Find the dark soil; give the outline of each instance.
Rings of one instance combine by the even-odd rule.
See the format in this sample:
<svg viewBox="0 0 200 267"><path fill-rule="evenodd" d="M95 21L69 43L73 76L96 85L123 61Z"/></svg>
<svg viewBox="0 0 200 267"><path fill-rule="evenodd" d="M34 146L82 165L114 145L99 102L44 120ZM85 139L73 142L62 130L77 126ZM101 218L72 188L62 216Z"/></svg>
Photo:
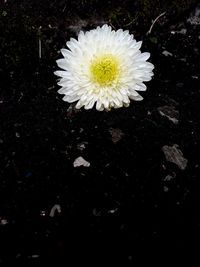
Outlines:
<svg viewBox="0 0 200 267"><path fill-rule="evenodd" d="M71 36L75 37L80 29L87 30L109 21L108 17L100 15L104 7L98 7L92 15L85 15L85 9L79 14L75 12L76 6L66 6L64 1L49 1L7 1L1 3L0 16L1 35L0 40L0 177L0 264L30 264L34 266L55 262L57 267L62 260L67 265L72 259L75 265L78 260L96 262L121 262L122 266L131 265L138 259L143 260L148 251L165 252L183 250L199 241L200 235L200 76L200 25L187 20L192 17L190 9L173 21L166 15L155 24L150 35L145 35L152 24L135 25L131 24L125 28L134 33L137 40L143 40L142 50L151 52L151 61L155 66L153 81L147 83L148 91L143 93L144 98L143 102L132 102L130 107L106 112L75 110L74 106L62 101L62 96L57 94L58 87L53 72L57 69L55 61L60 57L59 50ZM89 167L73 167L73 161L80 156L91 163ZM164 152L163 146L170 148L174 146L178 147L179 155L171 155L171 162ZM42 46L41 57L38 50L39 39ZM180 165L183 159L186 165ZM83 253L85 247L88 253ZM156 254L150 254L153 259ZM116 22L115 27L120 27Z"/></svg>

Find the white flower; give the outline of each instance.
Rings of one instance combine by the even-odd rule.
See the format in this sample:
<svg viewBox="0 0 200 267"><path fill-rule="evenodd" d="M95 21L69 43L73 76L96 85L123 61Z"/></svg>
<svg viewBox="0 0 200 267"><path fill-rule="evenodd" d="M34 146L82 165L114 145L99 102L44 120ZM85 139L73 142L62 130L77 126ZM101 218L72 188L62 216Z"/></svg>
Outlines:
<svg viewBox="0 0 200 267"><path fill-rule="evenodd" d="M96 109L101 111L105 109L109 111L112 107L117 108L124 106L129 106L130 99L138 101L144 99L136 91L145 91L146 87L143 82L149 81L153 75L153 64L145 61L151 56L148 52L141 53L140 49L142 42L136 42L133 36L127 31L120 29L116 31L112 30L110 26L105 25L85 33L81 31L78 36L78 40L72 38L67 43L68 49L61 49L61 53L65 57L56 61L61 70L54 72L57 76L61 77L58 83L61 87L58 92L65 95L63 101L71 102L78 101L75 108L80 108L83 106L87 109L91 109L96 102Z"/></svg>

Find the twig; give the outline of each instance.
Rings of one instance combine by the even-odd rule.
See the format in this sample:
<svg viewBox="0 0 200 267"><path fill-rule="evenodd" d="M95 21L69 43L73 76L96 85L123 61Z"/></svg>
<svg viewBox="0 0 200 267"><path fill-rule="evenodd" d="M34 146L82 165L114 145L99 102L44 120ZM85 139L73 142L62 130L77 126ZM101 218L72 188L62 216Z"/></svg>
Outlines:
<svg viewBox="0 0 200 267"><path fill-rule="evenodd" d="M62 11L63 13L66 9L67 5L65 5Z"/></svg>
<svg viewBox="0 0 200 267"><path fill-rule="evenodd" d="M42 57L42 49L41 34L41 27L42 29L41 25L38 30L38 48L39 56L38 54L40 60Z"/></svg>
<svg viewBox="0 0 200 267"><path fill-rule="evenodd" d="M166 12L161 13L157 18L156 16L156 18L153 22L150 28L146 34L147 35L149 35L151 32L154 25L159 19L160 17L164 16Z"/></svg>
<svg viewBox="0 0 200 267"><path fill-rule="evenodd" d="M137 19L138 17L138 15L135 16L137 17L135 17L128 23L123 26L126 27L127 27L134 23Z"/></svg>
<svg viewBox="0 0 200 267"><path fill-rule="evenodd" d="M61 209L60 205L56 204L52 207L52 208L49 215L50 217L54 217L55 216L55 212L58 211L56 212L61 213Z"/></svg>
<svg viewBox="0 0 200 267"><path fill-rule="evenodd" d="M41 39L39 38L38 42L39 48L38 46L39 52L39 59L41 59L42 55L42 48L41 43Z"/></svg>
<svg viewBox="0 0 200 267"><path fill-rule="evenodd" d="M111 20L109 20L109 23L111 27L115 30L116 30L115 26L112 24Z"/></svg>

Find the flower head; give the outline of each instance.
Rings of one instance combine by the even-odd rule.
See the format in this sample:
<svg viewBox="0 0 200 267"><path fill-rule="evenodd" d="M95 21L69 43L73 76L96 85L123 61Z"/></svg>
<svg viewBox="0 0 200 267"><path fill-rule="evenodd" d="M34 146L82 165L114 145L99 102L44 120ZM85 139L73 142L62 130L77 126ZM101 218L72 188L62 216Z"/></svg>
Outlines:
<svg viewBox="0 0 200 267"><path fill-rule="evenodd" d="M109 111L112 107L117 108L124 106L129 106L130 99L138 101L144 99L139 95L137 91L145 91L146 87L143 82L149 81L153 75L152 71L154 67L150 62L146 62L150 56L149 52L141 53L140 49L142 42L136 42L133 36L127 31L120 29L116 31L112 30L110 26L106 25L84 33L81 31L78 36L78 40L72 38L67 43L68 49L61 49L61 53L65 57L56 61L61 70L54 73L61 78L58 83L61 87L58 92L65 95L63 100L71 103L77 101L76 108L86 107L84 109L91 109L96 103L96 109L101 111L105 109Z"/></svg>

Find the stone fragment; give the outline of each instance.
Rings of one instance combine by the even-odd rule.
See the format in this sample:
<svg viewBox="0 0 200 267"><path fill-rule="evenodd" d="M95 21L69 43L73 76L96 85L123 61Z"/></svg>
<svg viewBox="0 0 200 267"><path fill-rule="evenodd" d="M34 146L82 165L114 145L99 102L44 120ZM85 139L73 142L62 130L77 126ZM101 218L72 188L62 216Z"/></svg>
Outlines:
<svg viewBox="0 0 200 267"><path fill-rule="evenodd" d="M111 140L112 138L113 143L116 143L120 141L124 135L124 134L121 129L117 128L110 128L109 131L111 135Z"/></svg>
<svg viewBox="0 0 200 267"><path fill-rule="evenodd" d="M174 108L176 107L172 106L166 106L168 105L164 106L158 107L158 111L160 115L166 117L175 124L178 124L179 120L178 121L179 115L179 111Z"/></svg>
<svg viewBox="0 0 200 267"><path fill-rule="evenodd" d="M164 154L167 161L176 164L181 170L185 170L185 169L187 166L188 160L185 158L184 157L182 152L177 144L172 145L174 146L168 146L166 145L162 147L162 150Z"/></svg>
<svg viewBox="0 0 200 267"><path fill-rule="evenodd" d="M81 167L79 166L89 167L90 165L90 163L84 159L84 158L80 156L81 157L76 158L73 164L74 167Z"/></svg>

